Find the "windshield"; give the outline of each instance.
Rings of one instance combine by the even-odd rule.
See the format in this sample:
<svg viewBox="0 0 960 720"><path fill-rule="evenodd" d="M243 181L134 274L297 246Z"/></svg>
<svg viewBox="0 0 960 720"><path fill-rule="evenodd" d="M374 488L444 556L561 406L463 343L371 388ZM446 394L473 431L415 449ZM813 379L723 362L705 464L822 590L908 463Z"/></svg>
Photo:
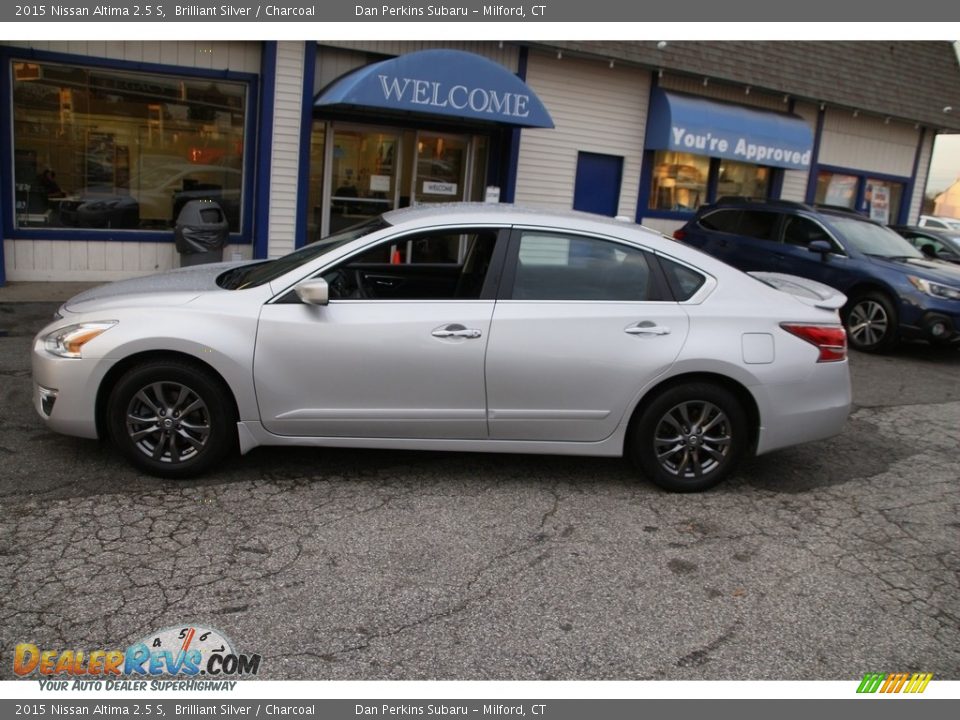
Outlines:
<svg viewBox="0 0 960 720"><path fill-rule="evenodd" d="M231 290L255 287L271 281L294 269L354 240L389 226L381 216L315 242L280 258L243 266L229 270L217 278L218 286Z"/></svg>
<svg viewBox="0 0 960 720"><path fill-rule="evenodd" d="M838 217L830 217L831 223L838 231L843 238L863 253L868 255L881 257L916 258L924 258L923 254L902 237L888 228L854 218Z"/></svg>

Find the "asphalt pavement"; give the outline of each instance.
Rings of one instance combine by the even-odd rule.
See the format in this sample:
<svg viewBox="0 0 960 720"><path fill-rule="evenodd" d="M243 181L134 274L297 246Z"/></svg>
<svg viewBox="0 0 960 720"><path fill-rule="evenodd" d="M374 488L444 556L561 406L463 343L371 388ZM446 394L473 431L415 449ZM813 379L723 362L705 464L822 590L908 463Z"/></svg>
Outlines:
<svg viewBox="0 0 960 720"><path fill-rule="evenodd" d="M241 651L263 655L259 677L271 679L860 679L865 672L932 672L936 678L960 679L960 526L957 459L960 448L960 350L911 345L885 356L852 355L855 409L842 436L748 460L734 479L703 495L671 495L656 489L620 460L506 455L259 448L200 481L172 483L137 474L104 444L47 432L30 404L29 339L52 315L54 303L0 304L0 455L0 678L11 679L13 647L23 641L45 648L119 649L163 628L188 624L217 628Z"/></svg>

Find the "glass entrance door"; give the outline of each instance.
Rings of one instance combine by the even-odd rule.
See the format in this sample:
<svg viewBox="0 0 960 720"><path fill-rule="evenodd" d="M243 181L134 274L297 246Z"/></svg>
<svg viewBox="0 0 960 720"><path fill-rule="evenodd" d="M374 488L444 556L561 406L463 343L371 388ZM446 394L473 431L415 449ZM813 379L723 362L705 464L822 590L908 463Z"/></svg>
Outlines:
<svg viewBox="0 0 960 720"><path fill-rule="evenodd" d="M415 204L462 201L470 197L468 184L470 155L470 135L446 134L422 131L417 134L413 199Z"/></svg>
<svg viewBox="0 0 960 720"><path fill-rule="evenodd" d="M485 136L317 121L314 126L311 149L309 240L305 238L301 243L331 234L393 209L422 204L484 199L490 139Z"/></svg>
<svg viewBox="0 0 960 720"><path fill-rule="evenodd" d="M329 233L333 233L394 208L396 201L399 144L397 132L374 129L348 128L336 128L333 133L330 186L332 190L329 208Z"/></svg>

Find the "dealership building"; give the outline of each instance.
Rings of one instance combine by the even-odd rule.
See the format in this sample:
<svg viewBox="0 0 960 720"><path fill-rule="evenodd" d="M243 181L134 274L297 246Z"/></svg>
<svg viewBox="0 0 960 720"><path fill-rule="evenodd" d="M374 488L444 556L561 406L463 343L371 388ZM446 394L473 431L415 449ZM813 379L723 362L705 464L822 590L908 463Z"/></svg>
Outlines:
<svg viewBox="0 0 960 720"><path fill-rule="evenodd" d="M0 42L2 116L0 144L0 280L111 280L157 272L181 264L173 241L176 216L189 200L217 200L230 229L223 259L274 257L389 209L427 203L473 200L509 202L622 216L669 234L706 202L731 195L844 205L884 223L913 223L920 213L934 139L938 133L960 132L960 68L951 42L517 42L303 41Z"/></svg>

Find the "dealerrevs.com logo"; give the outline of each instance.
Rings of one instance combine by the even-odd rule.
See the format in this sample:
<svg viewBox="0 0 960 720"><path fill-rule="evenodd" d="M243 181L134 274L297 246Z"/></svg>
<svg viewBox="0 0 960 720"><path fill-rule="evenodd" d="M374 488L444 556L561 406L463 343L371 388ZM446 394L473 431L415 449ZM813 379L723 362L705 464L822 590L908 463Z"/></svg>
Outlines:
<svg viewBox="0 0 960 720"><path fill-rule="evenodd" d="M234 678L256 675L260 669L261 655L238 653L229 639L217 630L197 625L185 625L178 627L171 627L151 634L124 649L42 649L33 643L21 643L16 646L14 654L14 672L19 677L38 676L45 679L58 678L104 680L119 678L157 678L167 676L193 677L204 676L209 679ZM110 683L119 686L108 689L142 689L138 688L119 687L120 683Z"/></svg>
<svg viewBox="0 0 960 720"><path fill-rule="evenodd" d="M879 693L884 694L895 694L899 693L912 694L922 694L933 677L932 673L866 673L856 692L863 694Z"/></svg>

